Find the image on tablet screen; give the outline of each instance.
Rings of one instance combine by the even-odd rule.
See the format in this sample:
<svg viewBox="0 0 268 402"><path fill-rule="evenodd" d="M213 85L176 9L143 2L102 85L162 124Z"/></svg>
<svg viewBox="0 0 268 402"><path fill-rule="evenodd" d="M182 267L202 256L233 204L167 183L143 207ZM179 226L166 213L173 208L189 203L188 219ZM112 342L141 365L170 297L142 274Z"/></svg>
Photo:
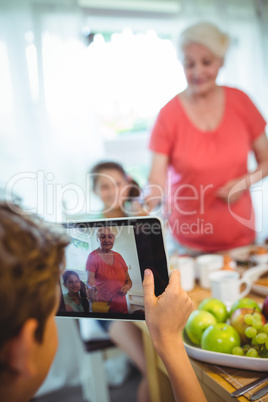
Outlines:
<svg viewBox="0 0 268 402"><path fill-rule="evenodd" d="M126 226L96 227L87 227L83 230L79 230L75 227L67 230L72 241L66 250L66 267L61 279L62 298L66 312L80 313L82 317L89 313L95 313L101 316L106 314L114 316L125 314L139 314L144 315L144 309L141 271L133 226Z"/></svg>

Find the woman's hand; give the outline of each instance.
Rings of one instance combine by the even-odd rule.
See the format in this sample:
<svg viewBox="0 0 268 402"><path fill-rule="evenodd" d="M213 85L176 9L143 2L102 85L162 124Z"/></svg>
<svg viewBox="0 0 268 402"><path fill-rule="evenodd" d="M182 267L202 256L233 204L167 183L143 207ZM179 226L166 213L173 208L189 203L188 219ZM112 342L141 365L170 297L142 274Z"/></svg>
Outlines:
<svg viewBox="0 0 268 402"><path fill-rule="evenodd" d="M96 300L98 297L98 290L95 285L93 286L92 286L88 284L87 283L88 295L89 299L94 300Z"/></svg>
<svg viewBox="0 0 268 402"><path fill-rule="evenodd" d="M246 177L242 177L242 178L233 179L227 183L217 191L217 196L221 198L224 202L229 203L233 203L237 201L243 194L248 188Z"/></svg>
<svg viewBox="0 0 268 402"><path fill-rule="evenodd" d="M164 192L160 185L155 185L151 184L148 190L150 192L146 195L143 209L147 214L148 216L149 212L157 207L161 208L162 201L164 197Z"/></svg>
<svg viewBox="0 0 268 402"><path fill-rule="evenodd" d="M130 288L129 285L126 284L122 287L121 288L119 292L122 294L126 295Z"/></svg>
<svg viewBox="0 0 268 402"><path fill-rule="evenodd" d="M170 346L173 344L177 344L179 338L181 338L181 333L187 321L189 316L193 309L193 303L185 291L180 287L180 274L177 270L173 272L170 277L169 283L164 292L158 297L155 296L154 291L154 277L152 271L146 268L143 283L145 311L145 319L154 344L159 354L164 353L166 346Z"/></svg>
<svg viewBox="0 0 268 402"><path fill-rule="evenodd" d="M126 295L129 290L132 286L132 281L129 275L128 270L126 273L126 281L125 283L121 288L119 292L122 294Z"/></svg>
<svg viewBox="0 0 268 402"><path fill-rule="evenodd" d="M146 216L148 215L148 211L145 210L143 205L138 201L132 201L131 206L131 214L135 216Z"/></svg>

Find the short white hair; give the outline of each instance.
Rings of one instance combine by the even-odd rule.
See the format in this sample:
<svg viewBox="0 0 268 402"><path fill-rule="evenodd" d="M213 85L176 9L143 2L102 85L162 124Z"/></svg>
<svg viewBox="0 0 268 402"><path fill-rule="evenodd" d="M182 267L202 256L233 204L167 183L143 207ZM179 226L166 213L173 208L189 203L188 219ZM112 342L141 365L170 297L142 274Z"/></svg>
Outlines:
<svg viewBox="0 0 268 402"><path fill-rule="evenodd" d="M185 29L181 34L179 40L179 49L181 53L188 44L193 43L201 44L210 50L216 56L223 59L228 49L230 43L230 39L229 35L223 32L215 25L209 22L199 22Z"/></svg>
<svg viewBox="0 0 268 402"><path fill-rule="evenodd" d="M111 227L103 226L104 227L100 227L96 229L96 234L97 238L99 237L100 233L101 232L105 229L108 229L111 233L112 234L113 234L115 238L118 236L118 231L116 227L112 226Z"/></svg>

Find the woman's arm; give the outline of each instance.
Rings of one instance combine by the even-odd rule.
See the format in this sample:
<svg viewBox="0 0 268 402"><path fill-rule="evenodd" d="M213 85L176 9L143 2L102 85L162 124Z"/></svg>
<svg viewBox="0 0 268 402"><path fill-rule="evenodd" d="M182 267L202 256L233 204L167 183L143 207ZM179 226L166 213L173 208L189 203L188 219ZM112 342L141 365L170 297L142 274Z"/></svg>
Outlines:
<svg viewBox="0 0 268 402"><path fill-rule="evenodd" d="M129 275L128 270L126 273L126 280L125 284L120 290L120 292L124 294L125 295L126 295L128 291L132 286L132 281Z"/></svg>
<svg viewBox="0 0 268 402"><path fill-rule="evenodd" d="M161 201L163 199L166 180L167 171L168 163L168 156L164 154L156 153L152 153L152 159L151 168L148 180L149 184L147 189L146 187L146 193L148 190L149 194L146 197L146 204L149 210L150 210L157 206Z"/></svg>
<svg viewBox="0 0 268 402"><path fill-rule="evenodd" d="M254 152L256 160L258 164L256 170L245 175L241 177L229 181L226 185L219 189L217 195L225 201L231 203L237 201L243 193L244 191L249 190L251 186L259 181L268 175L268 140L266 135L264 131L252 144L252 148Z"/></svg>
<svg viewBox="0 0 268 402"><path fill-rule="evenodd" d="M258 165L255 171L248 174L249 180L249 184L248 182L249 187L268 175L268 140L265 132L257 138L253 143L252 146L255 156Z"/></svg>
<svg viewBox="0 0 268 402"><path fill-rule="evenodd" d="M87 282L90 287L91 287L95 286L95 273L93 272L88 272L88 277Z"/></svg>
<svg viewBox="0 0 268 402"><path fill-rule="evenodd" d="M144 293L145 315L147 325L151 335L153 343L157 352L165 365L169 375L176 401L191 402L202 402L207 401L205 397L186 353L183 343L181 333L193 308L193 303L185 291L180 286L180 275L178 271L174 271L170 278L169 284L162 295L156 297L154 293L154 279L152 271L146 269L143 283Z"/></svg>

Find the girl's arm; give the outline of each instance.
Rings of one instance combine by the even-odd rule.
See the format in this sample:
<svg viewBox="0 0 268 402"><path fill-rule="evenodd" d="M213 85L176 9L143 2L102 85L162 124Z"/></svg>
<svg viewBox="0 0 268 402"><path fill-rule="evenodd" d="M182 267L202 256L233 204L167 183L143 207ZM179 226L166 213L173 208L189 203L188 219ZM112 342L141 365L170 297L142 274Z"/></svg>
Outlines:
<svg viewBox="0 0 268 402"><path fill-rule="evenodd" d="M184 347L181 334L189 316L193 309L193 303L185 291L180 286L180 275L178 271L174 271L171 275L169 283L164 292L157 298L154 293L154 279L152 271L146 269L143 283L144 293L145 315L146 323L150 332L153 343L157 352L165 365L169 375L176 401L191 402L205 402L206 400L201 387L189 360Z"/></svg>

